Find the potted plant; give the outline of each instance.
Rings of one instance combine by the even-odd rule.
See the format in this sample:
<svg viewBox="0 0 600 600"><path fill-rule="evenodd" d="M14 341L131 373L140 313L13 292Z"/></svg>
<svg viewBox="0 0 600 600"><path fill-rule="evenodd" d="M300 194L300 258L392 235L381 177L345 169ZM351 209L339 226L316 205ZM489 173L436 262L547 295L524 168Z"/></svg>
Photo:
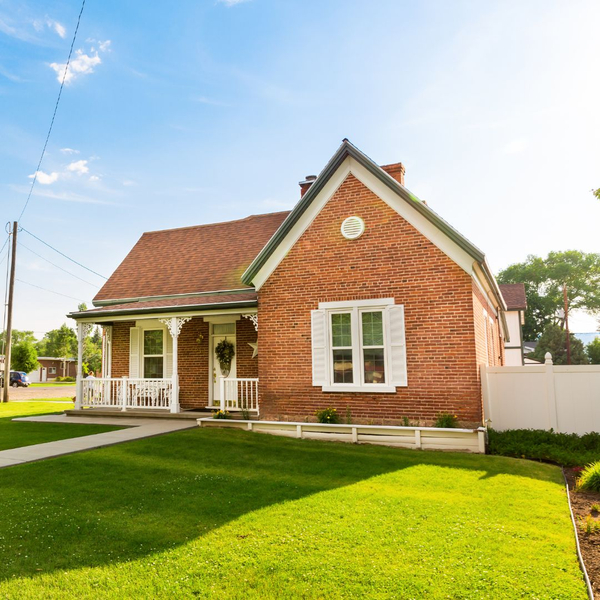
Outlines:
<svg viewBox="0 0 600 600"><path fill-rule="evenodd" d="M218 343L215 349L215 353L222 374L225 378L229 375L233 358L235 355L235 349L233 344L226 339L224 339Z"/></svg>

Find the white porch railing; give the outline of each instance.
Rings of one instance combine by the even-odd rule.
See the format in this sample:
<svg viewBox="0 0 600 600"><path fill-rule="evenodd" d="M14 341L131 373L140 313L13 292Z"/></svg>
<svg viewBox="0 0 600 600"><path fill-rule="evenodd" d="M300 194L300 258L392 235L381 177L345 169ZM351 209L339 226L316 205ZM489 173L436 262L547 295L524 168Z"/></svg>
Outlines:
<svg viewBox="0 0 600 600"><path fill-rule="evenodd" d="M96 378L82 380L82 407L98 407L119 408L124 411L128 409L140 408L149 409L171 409L173 402L177 400L174 396L174 383L172 378L163 379L123 378Z"/></svg>
<svg viewBox="0 0 600 600"><path fill-rule="evenodd" d="M258 412L259 408L258 403L258 378L225 378L221 377L219 381L220 391L220 406L221 410L247 410L253 412Z"/></svg>

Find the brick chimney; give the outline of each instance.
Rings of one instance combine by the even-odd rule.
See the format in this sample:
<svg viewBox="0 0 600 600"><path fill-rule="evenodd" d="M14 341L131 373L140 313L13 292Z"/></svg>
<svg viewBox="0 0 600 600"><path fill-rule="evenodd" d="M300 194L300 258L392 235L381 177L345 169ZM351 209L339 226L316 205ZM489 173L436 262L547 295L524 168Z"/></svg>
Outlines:
<svg viewBox="0 0 600 600"><path fill-rule="evenodd" d="M402 185L404 185L404 181L405 169L402 163L394 163L387 165L382 165L381 168L392 177Z"/></svg>
<svg viewBox="0 0 600 600"><path fill-rule="evenodd" d="M301 190L301 199L310 187L313 184L317 177L314 175L309 175L307 176L306 176L304 181L299 182L299 183Z"/></svg>

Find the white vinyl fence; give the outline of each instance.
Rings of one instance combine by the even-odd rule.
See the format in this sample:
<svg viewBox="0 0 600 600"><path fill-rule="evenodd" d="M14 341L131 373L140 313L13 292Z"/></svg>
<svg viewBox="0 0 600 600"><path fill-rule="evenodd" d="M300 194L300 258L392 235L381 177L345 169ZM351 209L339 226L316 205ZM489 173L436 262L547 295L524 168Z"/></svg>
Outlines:
<svg viewBox="0 0 600 600"><path fill-rule="evenodd" d="M509 367L481 367L481 377L485 418L489 426L498 430L530 428L581 434L594 431L600 433L600 365L584 365L562 366L553 365L551 357L547 352L545 365Z"/></svg>

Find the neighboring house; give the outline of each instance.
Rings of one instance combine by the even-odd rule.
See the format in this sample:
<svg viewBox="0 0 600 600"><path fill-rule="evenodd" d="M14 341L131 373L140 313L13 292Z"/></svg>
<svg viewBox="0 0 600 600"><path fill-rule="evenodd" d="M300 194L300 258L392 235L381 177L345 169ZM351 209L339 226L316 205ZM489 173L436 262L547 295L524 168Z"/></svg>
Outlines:
<svg viewBox="0 0 600 600"><path fill-rule="evenodd" d="M525 288L521 282L516 284L500 284L499 286L507 306L506 319L510 335L509 340L505 340L505 366L521 366L525 363L524 350L524 344L522 332L522 326L524 325L525 313L527 306Z"/></svg>
<svg viewBox="0 0 600 600"><path fill-rule="evenodd" d="M265 419L314 420L315 411L330 406L355 422L401 423L404 417L430 425L441 412L456 415L462 424L480 425L483 421L479 365L504 365L504 342L507 338L506 305L483 253L404 187L404 168L400 163L380 167L345 139L318 177L308 177L301 184L301 199L291 212L252 216L236 221L145 233L94 299L94 309L69 315L78 321L80 359L84 337L94 322L103 326L103 378L79 380L76 405L183 410L225 407L232 411L245 408ZM230 369L222 370L214 351L221 340L229 340L236 349Z"/></svg>
<svg viewBox="0 0 600 600"><path fill-rule="evenodd" d="M76 377L77 373L77 360L70 358L65 360L61 358L53 357L38 357L39 368L29 373L28 376L32 382L44 382L52 380L58 377Z"/></svg>
<svg viewBox="0 0 600 600"><path fill-rule="evenodd" d="M539 342L537 341L524 341L523 343L524 361L524 365L532 365L541 364L542 361L539 361L527 356L534 352Z"/></svg>

